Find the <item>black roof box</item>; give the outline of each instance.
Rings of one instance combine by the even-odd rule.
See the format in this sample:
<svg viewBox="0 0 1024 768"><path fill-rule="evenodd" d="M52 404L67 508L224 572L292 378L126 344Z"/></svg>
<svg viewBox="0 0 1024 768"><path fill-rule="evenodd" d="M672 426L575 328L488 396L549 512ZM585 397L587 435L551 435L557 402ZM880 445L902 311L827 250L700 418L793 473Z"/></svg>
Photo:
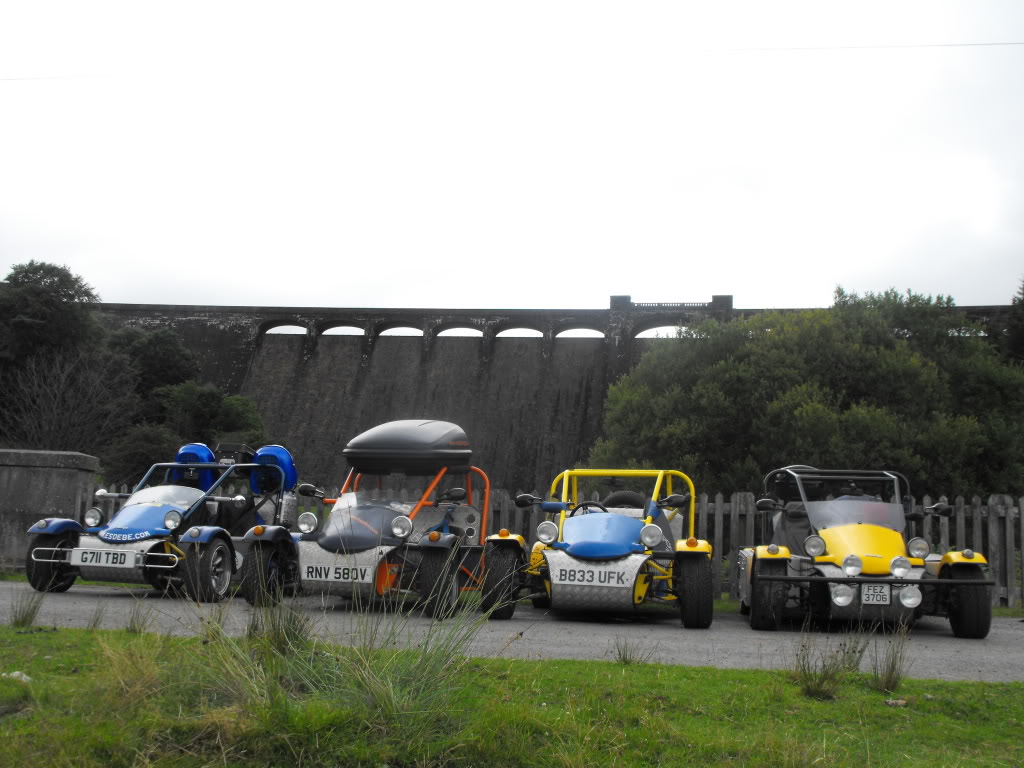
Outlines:
<svg viewBox="0 0 1024 768"><path fill-rule="evenodd" d="M430 420L401 420L384 423L364 432L350 440L343 453L353 469L364 474L385 474L396 472L411 475L433 475L446 466L450 472L467 472L471 464L472 454L466 434L462 428L450 422Z"/></svg>

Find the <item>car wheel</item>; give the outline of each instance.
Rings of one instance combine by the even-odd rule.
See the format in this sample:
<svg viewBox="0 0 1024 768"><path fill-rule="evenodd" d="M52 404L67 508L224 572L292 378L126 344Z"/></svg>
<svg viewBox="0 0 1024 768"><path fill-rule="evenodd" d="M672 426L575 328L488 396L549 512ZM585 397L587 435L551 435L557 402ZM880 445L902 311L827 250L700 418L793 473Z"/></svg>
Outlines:
<svg viewBox="0 0 1024 768"><path fill-rule="evenodd" d="M265 606L275 604L280 601L283 590L283 555L275 546L258 543L253 543L243 561L240 579L240 591L244 599L252 606Z"/></svg>
<svg viewBox="0 0 1024 768"><path fill-rule="evenodd" d="M643 495L637 491L619 490L611 493L604 499L600 502L606 507L614 507L643 508L645 499Z"/></svg>
<svg viewBox="0 0 1024 768"><path fill-rule="evenodd" d="M61 534L38 534L29 543L26 558L26 575L31 587L40 592L63 592L68 590L76 580L78 574L68 566L57 563L37 562L32 559L32 551L37 548L50 548L67 550L66 559L70 559L70 550L74 548L77 538L72 532ZM56 556L61 553L49 553Z"/></svg>
<svg viewBox="0 0 1024 768"><path fill-rule="evenodd" d="M191 547L184 564L184 581L188 594L194 599L200 602L218 602L227 594L230 584L232 569L232 561L230 547L221 539L215 538L206 544L196 544Z"/></svg>
<svg viewBox="0 0 1024 768"><path fill-rule="evenodd" d="M675 565L675 587L682 625L687 628L709 628L713 619L713 594L711 560L704 555L691 556L677 558Z"/></svg>
<svg viewBox="0 0 1024 768"><path fill-rule="evenodd" d="M506 620L513 616L516 608L516 595L518 591L518 576L522 566L522 559L514 546L491 546L486 553L481 610L488 613L488 619Z"/></svg>
<svg viewBox="0 0 1024 768"><path fill-rule="evenodd" d="M991 592L989 586L978 586L969 585L950 588L948 616L955 637L962 638L981 639L987 636L990 629L992 612L991 607ZM943 573L949 574L948 578L957 579L984 580L984 574L979 566L972 565L953 565Z"/></svg>
<svg viewBox="0 0 1024 768"><path fill-rule="evenodd" d="M751 586L750 627L756 630L774 630L778 628L785 596L785 585L781 582L761 581L760 576L785 575L787 565L786 561L764 560L755 560L753 566L753 577Z"/></svg>
<svg viewBox="0 0 1024 768"><path fill-rule="evenodd" d="M424 613L428 616L440 619L446 618L454 612L459 594L459 589L454 566L460 559L454 550L427 550L423 552L417 575L417 591L422 602Z"/></svg>

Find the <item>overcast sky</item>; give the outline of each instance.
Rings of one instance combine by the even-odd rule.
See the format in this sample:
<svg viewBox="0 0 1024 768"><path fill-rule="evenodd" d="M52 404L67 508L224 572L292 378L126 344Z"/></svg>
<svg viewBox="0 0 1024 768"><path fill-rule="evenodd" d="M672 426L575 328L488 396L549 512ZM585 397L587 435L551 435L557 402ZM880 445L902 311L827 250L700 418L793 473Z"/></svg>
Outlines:
<svg viewBox="0 0 1024 768"><path fill-rule="evenodd" d="M961 305L1010 302L1024 274L1024 43L1024 32L1024 1L793 3L526 2L126 3L9 1L0 8L0 278L14 264L34 259L66 264L112 302L345 306L606 307L611 294L630 294L635 301L708 301L712 294L734 294L737 307L828 306L836 284L857 292L890 288L951 296Z"/></svg>

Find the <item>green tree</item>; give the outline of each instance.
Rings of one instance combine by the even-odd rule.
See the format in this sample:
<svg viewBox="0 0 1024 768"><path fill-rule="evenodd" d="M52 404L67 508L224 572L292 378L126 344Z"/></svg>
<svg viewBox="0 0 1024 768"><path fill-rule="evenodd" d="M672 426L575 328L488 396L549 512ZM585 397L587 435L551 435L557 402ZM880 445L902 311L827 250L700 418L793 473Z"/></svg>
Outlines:
<svg viewBox="0 0 1024 768"><path fill-rule="evenodd" d="M226 433L244 442L259 442L262 430L262 423L254 405L244 396L226 396L214 385L204 385L192 380L180 384L156 388L153 394L161 407L161 422L186 441L204 442L212 446Z"/></svg>
<svg viewBox="0 0 1024 768"><path fill-rule="evenodd" d="M1024 279L1022 279L1021 284L1012 300L1010 313L1007 326L1007 333L1005 342L1007 355L1012 359L1019 361L1024 361Z"/></svg>
<svg viewBox="0 0 1024 768"><path fill-rule="evenodd" d="M819 466L900 469L909 475L921 493L1019 490L1024 448L1019 436L1024 405L1024 370L1004 363L979 330L953 309L950 301L891 291L861 297L838 290L833 308L795 313L773 313L728 323L711 322L683 332L681 340L655 342L635 370L610 389L604 423L605 438L594 447L590 461L595 465L667 465L685 469L709 492L759 488L760 475L774 467L801 462Z"/></svg>
<svg viewBox="0 0 1024 768"><path fill-rule="evenodd" d="M147 396L155 389L162 386L179 384L197 377L199 373L198 365L193 355L173 330L165 327L155 331L147 331L137 328L124 328L111 334L108 343L111 348L126 355L138 372L138 393L143 397Z"/></svg>

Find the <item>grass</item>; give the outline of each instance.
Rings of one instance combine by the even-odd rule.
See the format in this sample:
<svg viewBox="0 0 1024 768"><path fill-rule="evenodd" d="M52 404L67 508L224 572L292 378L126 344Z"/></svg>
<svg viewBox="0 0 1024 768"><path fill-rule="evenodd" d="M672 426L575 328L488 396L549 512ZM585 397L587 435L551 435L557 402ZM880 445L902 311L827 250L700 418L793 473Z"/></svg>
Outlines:
<svg viewBox="0 0 1024 768"><path fill-rule="evenodd" d="M616 636L614 640L613 651L614 658L619 664L627 665L648 663L655 653L656 648L650 648L640 641L632 641L625 637L621 636Z"/></svg>
<svg viewBox="0 0 1024 768"><path fill-rule="evenodd" d="M787 671L721 670L637 663L466 659L459 651L473 634L472 622L435 626L409 651L393 647L394 633L408 630L400 615L367 613L353 648L326 645L298 631L282 654L259 632L240 638L167 637L116 630L30 631L0 627L0 673L25 672L31 684L0 678L0 735L7 765L188 767L213 765L378 766L643 766L687 763L716 766L888 765L905 762L904 754L934 765L1012 765L1024 762L1024 747L1017 735L1024 718L1024 685L904 680L899 693L907 705L893 709L867 676L850 672L830 701L808 698Z"/></svg>
<svg viewBox="0 0 1024 768"><path fill-rule="evenodd" d="M34 592L21 592L12 594L11 599L8 619L11 626L18 628L25 628L33 626L41 609L46 593Z"/></svg>
<svg viewBox="0 0 1024 768"><path fill-rule="evenodd" d="M910 635L909 625L900 623L895 629L885 632L882 639L884 646L880 651L880 640L875 638L873 649L871 677L873 687L883 692L894 693L900 688L910 668L912 660L908 655Z"/></svg>
<svg viewBox="0 0 1024 768"><path fill-rule="evenodd" d="M860 664L868 644L870 630L856 630L845 633L837 643L816 633L806 624L795 652L791 672L794 680L807 697L822 700L833 700L847 681L859 674Z"/></svg>

